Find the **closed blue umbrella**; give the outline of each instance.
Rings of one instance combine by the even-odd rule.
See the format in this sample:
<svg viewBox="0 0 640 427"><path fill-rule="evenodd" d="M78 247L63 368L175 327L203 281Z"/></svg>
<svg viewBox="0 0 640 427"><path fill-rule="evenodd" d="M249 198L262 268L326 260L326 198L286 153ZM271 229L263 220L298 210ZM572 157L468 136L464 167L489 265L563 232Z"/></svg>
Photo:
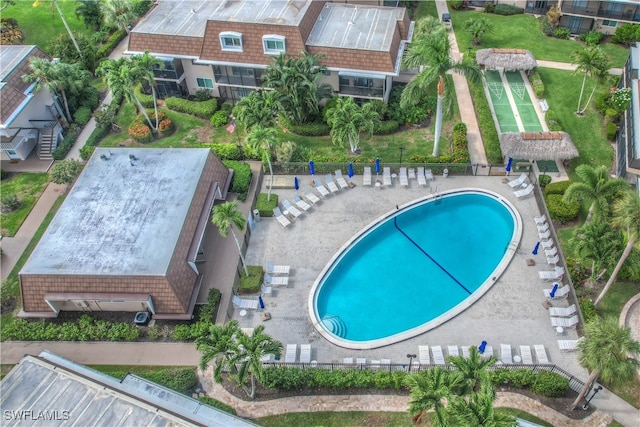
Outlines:
<svg viewBox="0 0 640 427"><path fill-rule="evenodd" d="M350 162L348 168L348 174L349 178L352 178L354 175L354 171L353 164L354 163Z"/></svg>
<svg viewBox="0 0 640 427"><path fill-rule="evenodd" d="M554 283L553 287L550 293L550 297L553 298L554 298L556 292L557 292L559 285L558 283Z"/></svg>
<svg viewBox="0 0 640 427"><path fill-rule="evenodd" d="M264 302L262 298L262 296L259 296L258 298L259 306L261 310L264 310L265 306Z"/></svg>
<svg viewBox="0 0 640 427"><path fill-rule="evenodd" d="M294 186L295 190L298 190L299 188L299 182L297 177L298 176L294 177Z"/></svg>
<svg viewBox="0 0 640 427"><path fill-rule="evenodd" d="M312 159L309 163L310 173L312 175L316 174L315 173L315 168L313 160Z"/></svg>
<svg viewBox="0 0 640 427"><path fill-rule="evenodd" d="M483 340L478 348L480 354L483 354L485 350L488 342Z"/></svg>
<svg viewBox="0 0 640 427"><path fill-rule="evenodd" d="M505 169L508 174L511 171L513 158L509 157L508 162Z"/></svg>
<svg viewBox="0 0 640 427"><path fill-rule="evenodd" d="M378 158L376 158L375 163L375 170L376 174L379 174L380 172L380 159Z"/></svg>
<svg viewBox="0 0 640 427"><path fill-rule="evenodd" d="M537 242L537 243L534 248L532 252L533 255L537 255L538 254L539 246L540 246L540 242Z"/></svg>

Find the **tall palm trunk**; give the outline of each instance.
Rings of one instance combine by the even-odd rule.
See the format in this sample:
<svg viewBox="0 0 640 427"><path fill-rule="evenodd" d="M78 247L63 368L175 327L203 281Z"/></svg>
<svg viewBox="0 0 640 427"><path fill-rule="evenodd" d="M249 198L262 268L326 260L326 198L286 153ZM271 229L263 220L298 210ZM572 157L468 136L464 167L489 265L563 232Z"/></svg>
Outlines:
<svg viewBox="0 0 640 427"><path fill-rule="evenodd" d="M579 114L583 114L586 110L591 101L594 94L596 90L597 86L597 84L595 84L586 103L584 107L579 113Z"/></svg>
<svg viewBox="0 0 640 427"><path fill-rule="evenodd" d="M157 103L157 96L155 90L155 88L152 81L151 87L154 104L155 120L155 129L157 130L159 126L158 106Z"/></svg>
<svg viewBox="0 0 640 427"><path fill-rule="evenodd" d="M585 384L585 385L575 400L570 407L571 410L575 410L578 407L589 391L599 375L599 370L592 371Z"/></svg>
<svg viewBox="0 0 640 427"><path fill-rule="evenodd" d="M443 105L444 87L444 77L440 76L437 88L438 94L437 99L436 120L434 136L434 146L432 156L437 158L439 154L439 140L441 132L442 126Z"/></svg>
<svg viewBox="0 0 640 427"><path fill-rule="evenodd" d="M68 104L68 102L64 88L61 88L60 90L64 108L65 110L65 115L68 122L69 123L71 123L72 119L72 118Z"/></svg>
<svg viewBox="0 0 640 427"><path fill-rule="evenodd" d="M237 237L234 231L230 227L230 230L237 246L243 268L247 277L249 276L249 274L246 262L241 246Z"/></svg>
<svg viewBox="0 0 640 427"><path fill-rule="evenodd" d="M80 56L80 58L84 58L78 44L64 16L64 15L59 6L57 0L53 0L53 4L54 4L69 35L74 45Z"/></svg>
<svg viewBox="0 0 640 427"><path fill-rule="evenodd" d="M578 106L576 112L576 114L581 114L581 108L580 110L581 102L582 98L586 81L587 75L587 74L585 71L583 78L581 89L578 102Z"/></svg>
<svg viewBox="0 0 640 427"><path fill-rule="evenodd" d="M154 127L154 126L144 107L141 103L139 99L134 95L133 97L140 111L144 116L146 119L149 126L154 133L157 131L157 127Z"/></svg>
<svg viewBox="0 0 640 427"><path fill-rule="evenodd" d="M270 183L268 191L268 201L270 201L270 198L273 186L274 180L274 176L269 152L267 151L265 152L267 159L268 165L270 173Z"/></svg>
<svg viewBox="0 0 640 427"><path fill-rule="evenodd" d="M605 286L599 295L594 303L595 306L597 306L605 296L609 289L616 280L619 273L624 263L630 254L637 240L630 238L622 254L611 275Z"/></svg>

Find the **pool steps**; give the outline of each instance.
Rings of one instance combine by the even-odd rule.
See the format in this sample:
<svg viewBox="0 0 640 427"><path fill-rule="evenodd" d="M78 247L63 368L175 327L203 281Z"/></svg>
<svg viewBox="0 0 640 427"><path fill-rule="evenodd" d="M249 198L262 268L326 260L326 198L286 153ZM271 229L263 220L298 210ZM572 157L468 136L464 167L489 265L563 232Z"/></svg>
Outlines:
<svg viewBox="0 0 640 427"><path fill-rule="evenodd" d="M322 321L323 326L331 333L343 339L346 335L346 326L342 319L338 316L332 315L328 315L323 318Z"/></svg>

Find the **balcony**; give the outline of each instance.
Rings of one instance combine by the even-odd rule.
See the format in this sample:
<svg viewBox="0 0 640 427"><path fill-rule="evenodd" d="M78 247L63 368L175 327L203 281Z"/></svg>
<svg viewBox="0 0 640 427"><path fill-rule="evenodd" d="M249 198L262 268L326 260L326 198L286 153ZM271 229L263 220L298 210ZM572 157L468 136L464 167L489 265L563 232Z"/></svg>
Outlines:
<svg viewBox="0 0 640 427"><path fill-rule="evenodd" d="M357 97L370 98L378 98L382 99L384 95L384 89L381 87L363 87L344 85L339 85L339 93L343 95L349 95Z"/></svg>
<svg viewBox="0 0 640 427"><path fill-rule="evenodd" d="M624 10L625 11L610 11L606 9L606 2L602 2L600 8L594 7L577 7L563 4L561 7L561 13L566 14L578 15L602 19L620 20L625 21L640 22L640 13L637 8Z"/></svg>

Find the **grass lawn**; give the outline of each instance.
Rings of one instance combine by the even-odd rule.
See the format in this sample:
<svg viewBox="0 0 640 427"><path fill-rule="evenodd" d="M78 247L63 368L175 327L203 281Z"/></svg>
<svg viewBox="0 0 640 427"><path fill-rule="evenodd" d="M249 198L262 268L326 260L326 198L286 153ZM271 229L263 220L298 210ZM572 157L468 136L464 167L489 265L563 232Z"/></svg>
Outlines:
<svg viewBox="0 0 640 427"><path fill-rule="evenodd" d="M9 213L2 213L0 216L1 226L0 233L5 236L13 237L18 230L48 184L48 173L20 173L2 181L2 194L3 198L9 195L16 195L22 203L19 209Z"/></svg>
<svg viewBox="0 0 640 427"><path fill-rule="evenodd" d="M34 0L17 0L15 4L8 7L2 13L2 18L13 18L17 20L20 28L23 32L25 36L24 44L34 44L46 51L50 41L54 39L60 34L68 34L62 21L55 8L52 16L49 2L44 1L37 7L33 7ZM59 5L69 26L74 32L88 36L92 34L93 30L86 28L83 21L76 16L75 10L79 3L74 0L58 0Z"/></svg>
<svg viewBox="0 0 640 427"><path fill-rule="evenodd" d="M526 49L532 52L536 59L564 62L570 62L571 54L583 47L583 43L571 40L563 40L545 36L541 31L538 21L534 16L525 14L509 16L504 16L472 11L457 11L451 10L452 22L460 52L466 52L470 45L473 51L485 48L519 48ZM493 24L493 32L484 35L481 39L481 46L471 46L471 36L464 28L465 22L470 19L477 19L481 17L485 18ZM610 43L601 44L602 50L607 54L613 67L623 67L628 57L629 52L627 48Z"/></svg>

